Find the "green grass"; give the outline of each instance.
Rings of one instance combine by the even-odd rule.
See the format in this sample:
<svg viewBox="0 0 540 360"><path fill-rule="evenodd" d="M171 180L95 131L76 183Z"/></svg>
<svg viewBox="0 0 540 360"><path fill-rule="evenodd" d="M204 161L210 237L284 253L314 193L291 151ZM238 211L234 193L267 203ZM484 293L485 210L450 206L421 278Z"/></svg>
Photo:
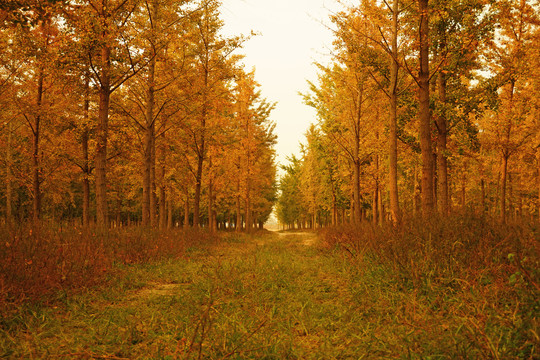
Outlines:
<svg viewBox="0 0 540 360"><path fill-rule="evenodd" d="M150 359L455 359L495 358L505 345L499 335L490 333L487 324L498 314L492 314L483 293L470 289L466 294L450 283L419 287L408 281L403 281L384 264L365 258L362 263L337 247L329 248L320 242L310 243L314 234L285 234L261 233L252 237L230 234L212 245L188 248L185 258L138 264L117 264L116 275L109 279L107 285L75 295L59 296L57 301L46 306L24 304L2 320L0 326L0 357L15 358ZM521 316L506 318L508 334L513 333ZM523 358L533 355L530 346L523 349ZM497 348L499 352L486 350L489 346ZM520 358L518 352L509 357Z"/></svg>

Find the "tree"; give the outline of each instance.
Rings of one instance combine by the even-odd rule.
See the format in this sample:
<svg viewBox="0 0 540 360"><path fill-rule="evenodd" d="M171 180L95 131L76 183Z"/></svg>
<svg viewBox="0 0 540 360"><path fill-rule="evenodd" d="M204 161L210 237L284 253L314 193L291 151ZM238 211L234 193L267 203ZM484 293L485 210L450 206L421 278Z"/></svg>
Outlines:
<svg viewBox="0 0 540 360"><path fill-rule="evenodd" d="M531 111L529 95L524 89L529 80L527 76L529 69L526 54L533 40L534 25L538 20L538 16L531 4L525 0L518 1L502 1L498 3L500 26L497 36L497 41L491 42L491 71L496 74L496 87L501 90L498 94L499 101L497 111L491 113L491 124L486 125L494 136L501 155L501 180L500 203L499 207L501 220L505 223L507 214L507 194L508 164L510 159L534 134L534 128L528 119L528 115Z"/></svg>
<svg viewBox="0 0 540 360"><path fill-rule="evenodd" d="M129 20L137 8L137 1L103 0L89 0L80 6L74 4L68 11L73 20L74 25L79 36L88 37L92 46L89 50L88 54L92 72L93 81L96 85L99 97L96 136L95 173L97 225L106 226L108 219L107 184L107 145L109 137L109 115L111 94L146 65L145 60L131 43L131 38L126 32L129 28Z"/></svg>

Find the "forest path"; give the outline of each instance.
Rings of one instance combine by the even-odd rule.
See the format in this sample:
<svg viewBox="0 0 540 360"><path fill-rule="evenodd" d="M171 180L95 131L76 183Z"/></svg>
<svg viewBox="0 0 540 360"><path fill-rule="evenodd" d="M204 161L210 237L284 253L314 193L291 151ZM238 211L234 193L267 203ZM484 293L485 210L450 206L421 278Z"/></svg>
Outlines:
<svg viewBox="0 0 540 360"><path fill-rule="evenodd" d="M359 281L349 281L356 275L350 272L348 260L316 246L316 235L312 233L278 233L268 232L251 237L230 237L213 246L189 249L187 258L157 264L132 266L122 269L123 274L112 288L66 300L65 306L37 313L31 321L27 321L19 334L9 334L18 345L12 345L8 356L30 358L129 358L172 359L203 358L211 359L278 358L360 358L370 350L359 340L371 342L370 326L362 317L365 311L359 311L362 289L358 288Z"/></svg>

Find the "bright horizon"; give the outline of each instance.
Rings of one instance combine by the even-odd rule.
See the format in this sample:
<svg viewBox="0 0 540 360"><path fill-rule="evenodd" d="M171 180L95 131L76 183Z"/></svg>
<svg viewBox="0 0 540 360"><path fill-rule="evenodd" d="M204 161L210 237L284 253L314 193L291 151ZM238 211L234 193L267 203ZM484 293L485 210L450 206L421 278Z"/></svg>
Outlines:
<svg viewBox="0 0 540 360"><path fill-rule="evenodd" d="M313 62L327 63L332 42L332 32L327 26L331 12L341 8L335 0L272 0L224 0L221 11L224 24L223 32L224 36L237 35L248 35L253 31L260 34L249 39L239 52L246 57L242 60L248 71L255 67L255 78L261 86L261 95L270 102L278 102L270 118L276 122L276 132L278 139L276 150L278 164L285 164L287 156L300 154L300 143L304 141L306 132L310 124L316 122L315 111L303 103L300 93L305 93L308 89L308 81L317 81L317 70Z"/></svg>

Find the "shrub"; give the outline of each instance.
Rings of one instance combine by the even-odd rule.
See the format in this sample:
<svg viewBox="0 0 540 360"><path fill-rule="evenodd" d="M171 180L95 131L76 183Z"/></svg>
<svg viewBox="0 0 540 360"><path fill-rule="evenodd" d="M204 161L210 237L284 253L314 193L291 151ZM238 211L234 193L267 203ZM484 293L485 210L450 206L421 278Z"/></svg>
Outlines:
<svg viewBox="0 0 540 360"><path fill-rule="evenodd" d="M73 227L65 228L55 224L44 226L37 232L31 227L20 226L16 228L0 227L0 308L7 304L15 304L27 301L43 300L60 290L70 290L92 286L102 282L113 269L115 265L141 263L184 256L187 247L200 243L207 243L213 239L208 233L191 230L185 231L177 229L161 231L134 227L114 229L103 231Z"/></svg>
<svg viewBox="0 0 540 360"><path fill-rule="evenodd" d="M378 277L380 286L389 286L391 291L403 293L402 299L422 299L424 308L437 315L438 326L453 330L451 344L462 344L477 356L488 358L535 358L540 350L540 340L538 336L540 305L540 247L538 224L519 223L504 225L491 219L470 214L457 214L446 218L434 217L427 221L419 219L407 219L401 226L395 227L390 224L380 227L365 223L359 226L348 226L323 230L321 238L326 246L341 249L350 257L352 263L364 274L373 274L372 278ZM407 308L416 309L416 303Z"/></svg>

